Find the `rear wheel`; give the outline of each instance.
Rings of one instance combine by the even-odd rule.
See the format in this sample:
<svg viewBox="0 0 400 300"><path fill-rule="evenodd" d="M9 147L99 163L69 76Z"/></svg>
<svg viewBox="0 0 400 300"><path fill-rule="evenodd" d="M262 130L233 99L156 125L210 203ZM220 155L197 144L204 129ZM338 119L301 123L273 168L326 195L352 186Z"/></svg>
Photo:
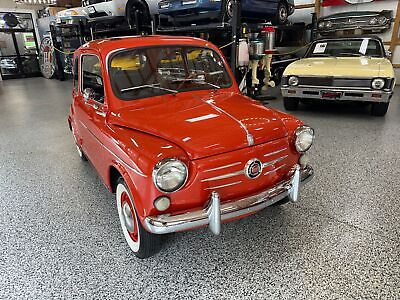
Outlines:
<svg viewBox="0 0 400 300"><path fill-rule="evenodd" d="M136 209L134 205L133 198L126 184L122 178L117 181L116 196L118 212L123 233L127 243L135 255L140 258L147 258L158 252L161 248L161 237L150 233L145 230L141 224L140 220L138 217Z"/></svg>
<svg viewBox="0 0 400 300"><path fill-rule="evenodd" d="M276 24L281 25L287 23L288 17L289 15L288 8L285 2L284 1L280 1L278 5L278 8L277 13L273 20L273 23Z"/></svg>
<svg viewBox="0 0 400 300"><path fill-rule="evenodd" d="M232 0L223 0L223 6L221 12L221 21L225 23L230 23L233 17L233 5Z"/></svg>
<svg viewBox="0 0 400 300"><path fill-rule="evenodd" d="M288 110L297 110L298 108L299 103L299 99L295 98L284 97L283 100L285 109Z"/></svg>
<svg viewBox="0 0 400 300"><path fill-rule="evenodd" d="M371 109L371 115L376 116L384 116L386 114L388 109L389 103L373 103Z"/></svg>
<svg viewBox="0 0 400 300"><path fill-rule="evenodd" d="M138 0L136 1L129 1L126 6L126 16L128 24L131 28L136 28L139 34L145 32L149 31L151 26L151 18L149 10L145 2Z"/></svg>

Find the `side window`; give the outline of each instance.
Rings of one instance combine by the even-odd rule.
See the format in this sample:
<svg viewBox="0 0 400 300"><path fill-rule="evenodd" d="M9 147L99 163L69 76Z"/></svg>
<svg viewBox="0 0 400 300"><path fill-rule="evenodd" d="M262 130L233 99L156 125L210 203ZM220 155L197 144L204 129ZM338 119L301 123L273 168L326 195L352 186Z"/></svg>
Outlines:
<svg viewBox="0 0 400 300"><path fill-rule="evenodd" d="M82 93L86 89L91 89L90 93L93 95L93 100L102 103L104 102L104 92L103 79L101 73L100 61L98 57L94 55L83 55L81 63L82 81Z"/></svg>
<svg viewBox="0 0 400 300"><path fill-rule="evenodd" d="M74 61L73 70L73 87L75 91L78 91L78 71L79 73L78 64L78 57L76 57Z"/></svg>

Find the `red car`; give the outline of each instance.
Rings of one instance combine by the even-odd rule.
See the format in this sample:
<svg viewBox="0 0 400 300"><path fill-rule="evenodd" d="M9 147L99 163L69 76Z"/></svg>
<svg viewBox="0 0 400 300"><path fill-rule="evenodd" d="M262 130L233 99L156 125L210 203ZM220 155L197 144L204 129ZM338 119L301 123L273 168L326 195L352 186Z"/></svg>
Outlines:
<svg viewBox="0 0 400 300"><path fill-rule="evenodd" d="M312 178L313 172L305 153L313 143L314 131L292 116L263 106L240 93L232 73L218 48L209 42L200 39L186 37L148 36L136 37L114 38L89 42L75 52L73 100L68 121L81 157L90 161L109 190L115 194L123 233L128 244L134 253L141 258L149 257L161 248L160 235L208 226L215 235L220 233L221 223L245 217L273 204L281 204L298 199L299 185Z"/></svg>

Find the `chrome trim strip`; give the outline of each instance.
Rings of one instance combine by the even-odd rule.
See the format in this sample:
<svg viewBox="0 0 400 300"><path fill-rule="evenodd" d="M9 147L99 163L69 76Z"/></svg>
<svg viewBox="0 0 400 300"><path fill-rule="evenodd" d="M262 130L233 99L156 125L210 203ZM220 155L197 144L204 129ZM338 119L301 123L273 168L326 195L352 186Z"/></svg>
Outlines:
<svg viewBox="0 0 400 300"><path fill-rule="evenodd" d="M263 163L263 168L270 166L274 164L283 160L289 156L287 155L280 157L272 161Z"/></svg>
<svg viewBox="0 0 400 300"><path fill-rule="evenodd" d="M243 162L238 162L234 163L218 167L210 169L208 169L202 172L209 172L223 169L238 165L239 165Z"/></svg>
<svg viewBox="0 0 400 300"><path fill-rule="evenodd" d="M100 141L91 131L88 127L79 120L79 122L83 127L87 129L87 130L95 139L100 145L116 158L125 166L127 167L137 174L144 177L148 177L135 165L135 167L130 166L130 165L120 158L113 152Z"/></svg>
<svg viewBox="0 0 400 300"><path fill-rule="evenodd" d="M329 91L333 89L350 89L355 88L350 86L349 87L333 86L325 86L307 85L299 85L296 87L303 88L301 87L308 88L306 87L313 88L318 88L324 90L329 90ZM367 87L354 87L359 90L363 90L374 91L371 88Z"/></svg>
<svg viewBox="0 0 400 300"><path fill-rule="evenodd" d="M382 102L389 103L394 91L380 90L371 90L349 89L345 88L341 89L334 87L321 89L317 87L290 87L282 86L281 89L282 96L284 97L305 98L304 92L314 92L319 93L315 95L311 94L307 94L306 98L318 99L326 101L359 101L378 102ZM340 99L336 99L322 98L321 93L320 95L321 90L325 90L335 92L342 92L343 94ZM363 93L362 97L358 97L350 95L346 95L346 93ZM381 98L373 98L371 94L382 94ZM297 93L289 93L289 89L294 91Z"/></svg>
<svg viewBox="0 0 400 300"><path fill-rule="evenodd" d="M282 165L272 170L270 170L263 174L263 175L267 175L280 169L286 166L286 164L282 164Z"/></svg>
<svg viewBox="0 0 400 300"><path fill-rule="evenodd" d="M205 182L219 180L228 178L236 176L243 174L244 174L244 170L241 170L234 172L217 176L201 180L201 182Z"/></svg>
<svg viewBox="0 0 400 300"><path fill-rule="evenodd" d="M148 216L144 219L143 226L150 232L156 234L163 234L194 229L212 224L211 228L214 233L218 232L220 222L229 220L251 214L263 209L275 203L288 196L292 202L298 200L298 189L299 183L304 184L313 178L314 172L310 165L301 170L297 164L289 179L282 181L260 193L252 196L243 198L230 202L220 203L220 199L213 193L207 207L203 209L187 212L176 215L171 215L167 214L155 216ZM219 210L219 216L215 214Z"/></svg>
<svg viewBox="0 0 400 300"><path fill-rule="evenodd" d="M204 190L212 190L221 188L230 186L242 183L242 181L238 181L236 182L235 182L223 185L212 187L205 188Z"/></svg>
<svg viewBox="0 0 400 300"><path fill-rule="evenodd" d="M279 153L288 149L287 147L284 148L279 150L269 153L262 155L265 157L271 156L275 154Z"/></svg>
<svg viewBox="0 0 400 300"><path fill-rule="evenodd" d="M219 107L213 103L212 104L213 100L209 101L203 101L213 107L217 111L226 115L238 123L245 132L248 145L249 146L253 146L254 144L254 139L252 135L248 130L244 124L239 120L223 109Z"/></svg>

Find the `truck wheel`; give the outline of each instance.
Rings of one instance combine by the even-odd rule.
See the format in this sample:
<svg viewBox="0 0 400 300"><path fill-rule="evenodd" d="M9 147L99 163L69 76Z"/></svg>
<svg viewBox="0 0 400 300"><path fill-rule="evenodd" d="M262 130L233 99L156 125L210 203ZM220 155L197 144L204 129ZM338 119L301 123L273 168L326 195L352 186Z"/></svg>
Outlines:
<svg viewBox="0 0 400 300"><path fill-rule="evenodd" d="M371 111L371 115L376 116L384 116L387 112L389 104L390 103L373 103L372 106Z"/></svg>
<svg viewBox="0 0 400 300"><path fill-rule="evenodd" d="M140 220L137 215L132 196L126 184L122 178L119 178L117 183L116 196L118 212L123 233L127 243L135 255L139 258L147 258L158 252L161 248L161 237L150 233L145 230L141 224Z"/></svg>
<svg viewBox="0 0 400 300"><path fill-rule="evenodd" d="M126 6L126 18L129 26L132 28L139 27L137 28L136 28L138 33L141 33L145 31L148 31L151 25L151 18L149 10L145 2L137 0L138 1L129 1ZM136 19L137 16L137 21Z"/></svg>
<svg viewBox="0 0 400 300"><path fill-rule="evenodd" d="M299 99L295 98L284 97L283 100L285 109L288 110L297 110L298 108L299 103Z"/></svg>
<svg viewBox="0 0 400 300"><path fill-rule="evenodd" d="M287 23L289 12L288 13L288 8L285 2L284 1L280 1L278 4L277 14L276 15L273 20L273 24L278 25L282 25L286 23Z"/></svg>
<svg viewBox="0 0 400 300"><path fill-rule="evenodd" d="M222 3L222 10L221 21L225 23L230 23L233 16L233 5L232 0L224 0Z"/></svg>

